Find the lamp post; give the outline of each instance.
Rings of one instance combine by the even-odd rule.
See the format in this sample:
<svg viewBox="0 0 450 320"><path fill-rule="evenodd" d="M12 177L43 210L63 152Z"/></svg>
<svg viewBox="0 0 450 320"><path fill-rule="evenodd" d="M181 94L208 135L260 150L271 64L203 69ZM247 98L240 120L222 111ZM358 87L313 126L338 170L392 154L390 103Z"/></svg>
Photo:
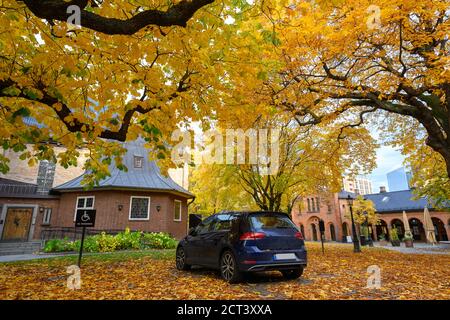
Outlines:
<svg viewBox="0 0 450 320"><path fill-rule="evenodd" d="M361 251L359 240L357 236L355 222L354 224L353 210L352 205L353 203L353 199L349 194L348 197L347 197L350 210L351 219L352 225L352 234L354 249L353 251L356 253L362 252Z"/></svg>

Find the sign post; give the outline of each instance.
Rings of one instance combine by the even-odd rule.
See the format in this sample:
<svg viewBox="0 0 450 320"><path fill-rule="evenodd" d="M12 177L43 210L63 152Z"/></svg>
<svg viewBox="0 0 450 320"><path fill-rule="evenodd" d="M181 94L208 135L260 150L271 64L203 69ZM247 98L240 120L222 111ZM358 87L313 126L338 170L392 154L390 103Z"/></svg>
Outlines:
<svg viewBox="0 0 450 320"><path fill-rule="evenodd" d="M321 242L322 250L322 254L324 254L324 239L325 225L323 220L319 220L319 227Z"/></svg>
<svg viewBox="0 0 450 320"><path fill-rule="evenodd" d="M86 227L94 227L95 223L96 214L96 210L94 209L78 209L77 212L76 216L75 227L82 227L82 236L80 245L80 249L78 259L78 267L80 267L81 263L83 248L86 229Z"/></svg>

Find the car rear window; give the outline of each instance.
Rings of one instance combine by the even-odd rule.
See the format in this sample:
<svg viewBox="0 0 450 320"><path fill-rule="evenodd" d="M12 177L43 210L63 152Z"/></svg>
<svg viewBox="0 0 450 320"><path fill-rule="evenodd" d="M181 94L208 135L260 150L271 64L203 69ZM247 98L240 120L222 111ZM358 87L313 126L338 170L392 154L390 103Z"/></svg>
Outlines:
<svg viewBox="0 0 450 320"><path fill-rule="evenodd" d="M295 225L287 216L279 214L253 214L249 216L249 221L251 226L253 230L264 230L269 229L286 228L290 228L297 229Z"/></svg>

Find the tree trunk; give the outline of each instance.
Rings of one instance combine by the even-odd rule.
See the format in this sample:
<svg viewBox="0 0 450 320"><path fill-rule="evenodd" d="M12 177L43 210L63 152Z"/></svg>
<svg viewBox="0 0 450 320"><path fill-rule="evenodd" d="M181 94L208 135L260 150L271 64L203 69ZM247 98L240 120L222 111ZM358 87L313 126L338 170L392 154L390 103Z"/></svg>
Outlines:
<svg viewBox="0 0 450 320"><path fill-rule="evenodd" d="M444 140L439 139L432 135L428 132L428 136L426 140L426 144L430 147L436 152L437 152L442 155L446 164L447 175L449 179L450 177L450 143Z"/></svg>

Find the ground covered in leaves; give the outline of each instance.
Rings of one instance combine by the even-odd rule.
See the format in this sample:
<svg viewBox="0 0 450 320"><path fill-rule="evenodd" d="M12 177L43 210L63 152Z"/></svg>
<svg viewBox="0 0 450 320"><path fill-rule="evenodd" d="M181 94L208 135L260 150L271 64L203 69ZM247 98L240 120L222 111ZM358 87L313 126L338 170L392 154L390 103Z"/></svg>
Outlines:
<svg viewBox="0 0 450 320"><path fill-rule="evenodd" d="M450 299L450 255L440 255L404 254L377 248L364 248L362 254L354 254L350 245L326 244L326 254L322 255L319 244L307 243L309 264L302 277L297 280L284 280L278 272L260 274L247 278L246 282L236 285L228 285L213 271L198 268L188 272L177 271L174 265L174 250L106 254L89 256L84 259L81 273L82 281L81 289L77 290L68 289L66 268L76 261L76 257L68 257L26 262L0 264L0 299L446 299ZM372 265L379 265L381 272L381 289L367 289L367 268Z"/></svg>

